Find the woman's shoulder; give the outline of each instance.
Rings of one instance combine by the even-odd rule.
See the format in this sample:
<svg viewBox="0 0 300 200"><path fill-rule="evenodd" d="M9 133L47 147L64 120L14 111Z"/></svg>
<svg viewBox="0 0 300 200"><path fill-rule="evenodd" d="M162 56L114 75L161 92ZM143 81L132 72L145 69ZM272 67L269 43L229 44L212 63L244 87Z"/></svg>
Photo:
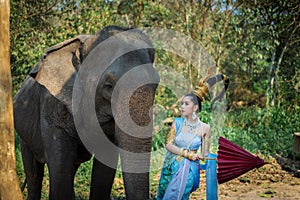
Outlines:
<svg viewBox="0 0 300 200"><path fill-rule="evenodd" d="M204 128L201 130L199 130L199 134L201 137L202 138L206 136L208 134L210 134L210 125L206 123L202 122L201 121L201 126ZM203 129L203 133L202 131Z"/></svg>
<svg viewBox="0 0 300 200"><path fill-rule="evenodd" d="M202 122L201 122L204 129L210 129L210 125L206 123Z"/></svg>

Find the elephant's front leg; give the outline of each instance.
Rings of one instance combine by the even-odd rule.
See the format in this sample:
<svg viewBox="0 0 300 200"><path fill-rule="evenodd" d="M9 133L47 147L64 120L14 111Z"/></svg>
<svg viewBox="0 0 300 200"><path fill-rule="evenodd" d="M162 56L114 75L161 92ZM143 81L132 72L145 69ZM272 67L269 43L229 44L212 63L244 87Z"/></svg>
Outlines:
<svg viewBox="0 0 300 200"><path fill-rule="evenodd" d="M118 159L118 155L109 154L111 155L112 160L115 164L115 166L107 166L107 165L100 162L96 159L94 157L93 166L92 178L90 196L90 200L110 200L111 191L115 175Z"/></svg>
<svg viewBox="0 0 300 200"><path fill-rule="evenodd" d="M91 200L110 200L111 191L114 179L118 161L119 154L118 150L114 144L115 144L114 129L115 126L114 121L111 121L101 125L102 129L106 133L106 137L108 138L112 145L108 145L111 149L107 148L106 147L102 153L100 154L95 155L95 157L93 161L93 167L91 184L90 199ZM109 162L103 163L101 162L101 156L108 157ZM103 159L106 160L107 162L107 159ZM96 159L98 158L99 160Z"/></svg>
<svg viewBox="0 0 300 200"><path fill-rule="evenodd" d="M77 141L62 130L53 128L51 128L52 133L47 130L45 132L48 136L45 137L45 141L47 161L49 171L50 181L50 192L49 199L58 200L70 200L75 199L74 186L74 177L78 167L75 163L77 156Z"/></svg>
<svg viewBox="0 0 300 200"><path fill-rule="evenodd" d="M149 199L149 176L150 164L151 142L151 137L145 138L133 137L126 134L119 130L119 136L118 141L120 148L120 154L124 181L127 200L144 200Z"/></svg>

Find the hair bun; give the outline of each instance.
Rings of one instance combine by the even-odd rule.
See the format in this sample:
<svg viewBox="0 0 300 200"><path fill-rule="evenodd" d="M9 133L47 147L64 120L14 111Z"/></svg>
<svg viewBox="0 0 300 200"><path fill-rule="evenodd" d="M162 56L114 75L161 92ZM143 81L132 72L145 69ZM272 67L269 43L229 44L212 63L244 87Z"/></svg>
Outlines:
<svg viewBox="0 0 300 200"><path fill-rule="evenodd" d="M204 98L208 92L209 90L209 88L207 82L203 82L203 80L199 81L198 86L196 86L196 87L193 91L193 92L202 102L204 99Z"/></svg>
<svg viewBox="0 0 300 200"><path fill-rule="evenodd" d="M224 81L225 87L225 89L211 101L214 103L217 99L219 99L224 95L226 90L227 90L229 84L229 80L227 76L223 74L219 74L214 76L211 76L211 68L209 68L206 76L199 81L197 86L196 87L192 92L202 101L203 101L210 88L215 84L220 81Z"/></svg>

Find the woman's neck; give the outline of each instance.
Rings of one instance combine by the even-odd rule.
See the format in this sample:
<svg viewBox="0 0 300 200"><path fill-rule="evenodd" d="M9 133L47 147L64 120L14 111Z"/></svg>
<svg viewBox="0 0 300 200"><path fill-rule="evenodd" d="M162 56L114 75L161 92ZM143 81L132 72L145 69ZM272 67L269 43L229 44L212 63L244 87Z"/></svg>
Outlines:
<svg viewBox="0 0 300 200"><path fill-rule="evenodd" d="M192 124L197 122L198 121L198 117L197 116L195 120L194 118L193 120L192 115L188 116L186 116L186 118L191 124L192 122Z"/></svg>

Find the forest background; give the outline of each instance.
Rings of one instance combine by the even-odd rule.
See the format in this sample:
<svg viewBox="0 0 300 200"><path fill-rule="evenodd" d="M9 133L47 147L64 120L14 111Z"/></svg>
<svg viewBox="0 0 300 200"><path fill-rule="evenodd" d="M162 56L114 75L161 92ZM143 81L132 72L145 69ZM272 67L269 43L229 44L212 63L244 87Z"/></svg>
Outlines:
<svg viewBox="0 0 300 200"><path fill-rule="evenodd" d="M124 27L159 27L173 30L186 35L198 42L212 57L216 65L217 70L229 76L231 82L226 96L227 102L227 108L225 121L221 135L234 142L252 153L259 153L270 156L277 154L284 157L292 157L293 151L293 134L300 131L300 3L296 0L262 0L258 1L228 0L153 1L137 0L133 1L95 0L41 0L37 1L25 0L11 0L10 37L11 68L13 85L13 94L17 93L26 76L42 56L46 49L51 46L80 34L92 34L97 32L107 25L116 25ZM162 50L157 50L155 63L164 64L171 67L176 71L184 75L190 87L194 87L201 76L197 71L197 67L180 57ZM162 106L168 119L178 115L177 109L173 107L178 99L171 89L160 85L156 93L155 104ZM80 167L75 183L77 198L86 199L89 190L88 185L90 166L89 162ZM153 137L153 150L163 147L168 126ZM16 137L17 172L21 184L24 179L23 168L20 153L18 137ZM210 123L211 119L211 112L208 100L201 114L201 120ZM115 183L113 195L120 195L117 191L123 191L121 184ZM121 181L121 174L117 174L116 179ZM157 183L154 183L152 189L154 194ZM43 195L47 197L47 191L43 191ZM47 189L47 180L43 185Z"/></svg>

